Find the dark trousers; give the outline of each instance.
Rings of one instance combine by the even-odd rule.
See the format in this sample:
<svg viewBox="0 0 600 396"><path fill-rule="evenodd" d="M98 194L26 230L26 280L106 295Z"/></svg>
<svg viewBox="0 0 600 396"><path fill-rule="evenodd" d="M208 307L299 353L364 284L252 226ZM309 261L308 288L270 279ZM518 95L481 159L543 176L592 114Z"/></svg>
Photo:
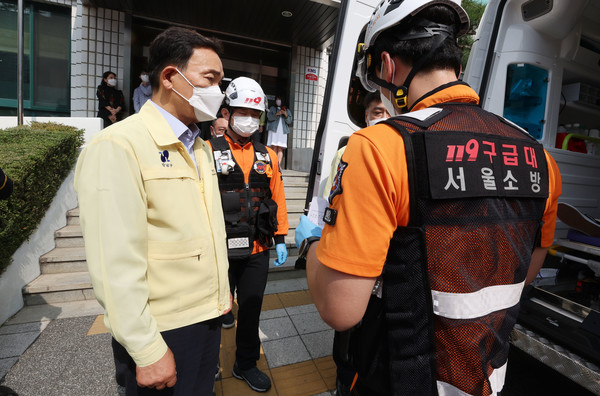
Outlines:
<svg viewBox="0 0 600 396"><path fill-rule="evenodd" d="M260 357L260 342L258 330L263 297L267 279L269 259L269 250L252 255L248 258L240 260L229 259L229 278L231 293L237 292L238 314L236 336L236 360L240 369L246 370L255 366Z"/></svg>
<svg viewBox="0 0 600 396"><path fill-rule="evenodd" d="M220 346L221 326L221 318L216 318L206 321L172 330L161 332L163 338L174 355L177 374L177 384L172 388L167 388L160 390L138 387L136 379L136 365L125 349L116 340L112 339L113 354L115 359L117 382L126 387L126 396L186 396L190 395L205 396L212 395L215 377L215 368L218 362Z"/></svg>

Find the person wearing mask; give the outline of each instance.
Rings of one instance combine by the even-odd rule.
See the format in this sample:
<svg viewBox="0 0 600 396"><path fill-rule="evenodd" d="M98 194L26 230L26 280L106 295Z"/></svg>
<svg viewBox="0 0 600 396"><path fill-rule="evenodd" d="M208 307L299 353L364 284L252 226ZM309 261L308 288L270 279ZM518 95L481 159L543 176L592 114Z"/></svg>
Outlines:
<svg viewBox="0 0 600 396"><path fill-rule="evenodd" d="M106 71L103 75L101 83L97 88L97 96L99 103L98 117L104 119L104 127L107 127L118 121L120 115L125 108L125 101L122 91L117 89L117 81L116 74L111 71Z"/></svg>
<svg viewBox="0 0 600 396"><path fill-rule="evenodd" d="M264 291L266 286L269 264L269 249L274 243L277 255L274 266L285 264L288 255L284 239L288 232L288 220L283 181L276 154L261 143L252 140L252 135L258 131L261 113L265 111L266 98L262 89L256 81L246 77L240 77L232 80L225 92L229 115L229 124L224 136L208 141L212 148L218 177L227 234L230 291L237 294L238 312L236 339L236 359L233 369L233 376L246 381L252 390L266 392L271 386L270 378L256 367L260 354L259 321ZM223 328L232 328L236 320L230 311L223 319Z"/></svg>
<svg viewBox="0 0 600 396"><path fill-rule="evenodd" d="M221 136L223 136L226 131L228 127L228 120L222 117L219 117L212 121L212 125L210 126L211 138L215 138Z"/></svg>
<svg viewBox="0 0 600 396"><path fill-rule="evenodd" d="M268 135L267 146L273 149L277 155L279 163L279 167L281 168L283 160L283 151L287 146L287 136L290 132L289 128L292 124L292 112L282 104L281 96L276 96L275 105L270 107L267 113L267 125Z"/></svg>
<svg viewBox="0 0 600 396"><path fill-rule="evenodd" d="M133 101L135 113L139 113L140 110L144 103L152 98L152 89L148 73L146 71L142 71L139 77L141 81L140 85L134 90L133 97Z"/></svg>
<svg viewBox="0 0 600 396"><path fill-rule="evenodd" d="M218 85L223 76L220 44L193 31L173 26L158 35L150 44L149 67L153 97L143 105L139 112L97 134L81 153L76 166L75 181L88 266L95 295L105 311L104 321L113 338L112 345L116 362L118 383L123 379L127 395L212 395L220 346L221 316L232 308L227 274L228 266L225 228L217 178L210 148L198 135L197 122L213 120L223 100L223 95Z"/></svg>
<svg viewBox="0 0 600 396"><path fill-rule="evenodd" d="M459 78L462 54L456 40L469 29L468 17L458 0L408 1L383 0L375 9L360 49L357 74L366 90L381 92L382 101L392 118L352 134L342 160L323 216L325 225L322 231L304 215L296 231L296 243L301 246L300 257L306 257L307 279L313 300L323 320L340 333L334 353L358 372L353 392L359 395L495 395L503 389L510 335L516 320L522 288L534 279L553 240L556 221L557 200L562 190L558 166L542 145L522 129L479 107L477 94Z"/></svg>
<svg viewBox="0 0 600 396"><path fill-rule="evenodd" d="M5 200L9 198L13 191L13 181L3 172L1 168L0 169L0 200Z"/></svg>
<svg viewBox="0 0 600 396"><path fill-rule="evenodd" d="M365 111L365 122L366 126L371 126L381 121L386 120L390 116L382 102L380 96L379 91L374 92L369 92L365 97L363 104ZM337 153L332 161L330 173L323 191L323 198L327 199L329 195L338 166L346 147L348 140L347 136L340 139Z"/></svg>

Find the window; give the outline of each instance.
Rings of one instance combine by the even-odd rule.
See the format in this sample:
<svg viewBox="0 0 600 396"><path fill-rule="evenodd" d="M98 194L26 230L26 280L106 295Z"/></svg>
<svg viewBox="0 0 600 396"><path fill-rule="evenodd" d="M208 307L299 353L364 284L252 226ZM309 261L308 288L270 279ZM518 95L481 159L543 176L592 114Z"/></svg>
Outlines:
<svg viewBox="0 0 600 396"><path fill-rule="evenodd" d="M509 65L507 71L507 79L504 104L504 117L510 120L528 131L530 135L539 140L543 138L543 129L545 121L544 117L547 98L548 80L548 71L539 67L528 64L521 63Z"/></svg>
<svg viewBox="0 0 600 396"><path fill-rule="evenodd" d="M24 23L23 96L26 115L57 115L70 113L70 61L71 9L34 3L24 5ZM0 1L0 115L15 115L17 106L17 55L18 51L17 22L18 13L16 1Z"/></svg>

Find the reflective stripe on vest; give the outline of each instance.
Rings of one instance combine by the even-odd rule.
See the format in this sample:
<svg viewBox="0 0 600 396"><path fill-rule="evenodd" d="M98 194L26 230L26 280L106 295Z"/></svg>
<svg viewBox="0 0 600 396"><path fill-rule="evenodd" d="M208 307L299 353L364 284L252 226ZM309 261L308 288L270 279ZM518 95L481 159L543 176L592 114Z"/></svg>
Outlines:
<svg viewBox="0 0 600 396"><path fill-rule="evenodd" d="M504 365L494 370L488 378L492 389L492 394L489 396L495 396L502 390L504 385L507 368L507 361ZM437 381L438 396L472 396L457 388L452 385L442 381Z"/></svg>
<svg viewBox="0 0 600 396"><path fill-rule="evenodd" d="M521 295L524 285L524 281L516 284L490 286L471 293L449 293L432 290L433 312L437 315L447 318L454 319L471 319L481 317L497 311L512 307L519 303Z"/></svg>

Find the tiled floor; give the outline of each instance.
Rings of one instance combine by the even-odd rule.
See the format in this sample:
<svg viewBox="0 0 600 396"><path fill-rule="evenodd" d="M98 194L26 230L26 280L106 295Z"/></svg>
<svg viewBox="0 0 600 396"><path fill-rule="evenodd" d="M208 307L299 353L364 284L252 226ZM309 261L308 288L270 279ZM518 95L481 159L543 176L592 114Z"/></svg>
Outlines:
<svg viewBox="0 0 600 396"><path fill-rule="evenodd" d="M333 330L322 321L313 303L307 288L305 279L287 279L268 283L263 302L259 331L262 344L261 356L257 366L271 377L273 387L264 395L304 396L330 395L335 388L336 370L331 355L333 336ZM235 358L235 328L222 330L222 336L220 358L222 379L216 382L216 396L237 396L259 394L250 390L246 383L233 377L231 373ZM98 315L87 335L99 334L108 332L103 323L103 316ZM234 304L234 314L238 306Z"/></svg>

